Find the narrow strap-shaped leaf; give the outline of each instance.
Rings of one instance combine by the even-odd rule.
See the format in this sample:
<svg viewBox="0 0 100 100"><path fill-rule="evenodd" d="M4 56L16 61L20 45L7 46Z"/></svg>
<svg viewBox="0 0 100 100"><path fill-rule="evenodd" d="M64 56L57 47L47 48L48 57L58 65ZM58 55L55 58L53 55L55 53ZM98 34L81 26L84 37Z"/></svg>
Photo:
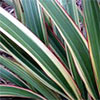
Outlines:
<svg viewBox="0 0 100 100"><path fill-rule="evenodd" d="M66 64L65 65L68 69L68 63L67 59L65 55L66 55L65 48L61 41L60 41L55 33L47 26L48 38L50 45L51 48L55 53L58 57L59 59L60 57L60 60L64 63L62 64Z"/></svg>
<svg viewBox="0 0 100 100"><path fill-rule="evenodd" d="M16 10L17 19L24 24L25 23L24 19L25 21L23 14L24 13L20 0L13 0L14 4L15 12Z"/></svg>
<svg viewBox="0 0 100 100"><path fill-rule="evenodd" d="M41 71L40 67L35 63L34 65L34 60L33 60L27 55L25 51L24 51L14 43L11 41L5 36L4 35L3 33L1 37L1 39L0 37L3 47L4 45L4 49L5 47L7 51L10 52L13 57L24 66L24 68L30 71L29 69L33 70L32 71L32 74L37 77L38 77L38 80L39 78L41 82L49 88L50 88L54 91L58 93L66 98L66 96L63 92L61 88L54 82L49 78L48 78L44 72L42 71Z"/></svg>
<svg viewBox="0 0 100 100"><path fill-rule="evenodd" d="M60 32L59 34L59 32L57 28L51 19L50 18L51 23L52 31L56 34L58 38L61 42L63 45L64 43L63 37L62 39Z"/></svg>
<svg viewBox="0 0 100 100"><path fill-rule="evenodd" d="M0 63L7 67L9 69L17 75L21 77L19 78L21 78L26 81L29 85L30 87L30 85L40 92L43 96L44 96L49 100L53 99L56 100L54 99L59 100L56 95L57 94L53 94L55 93L53 92L40 82L39 79L36 78L29 72L24 68L22 67L24 66L21 66L18 64L6 58L2 57L0 57L0 61L2 61Z"/></svg>
<svg viewBox="0 0 100 100"><path fill-rule="evenodd" d="M88 91L91 95L94 98L98 98L98 94L96 85L94 77L93 72L91 69L92 66L91 63L89 56L87 43L85 39L78 28L77 27L70 17L65 11L62 7L57 1L53 0L49 1L45 0L38 0L38 1L42 8L43 7L46 12L52 19L59 31L64 40L68 47L71 53L76 66L79 73L79 74L84 82L86 87Z"/></svg>
<svg viewBox="0 0 100 100"><path fill-rule="evenodd" d="M4 34L13 41L19 46L26 52L36 61L49 77L57 83L64 91L69 97L73 99L73 98L77 98L80 99L81 97L79 90L76 85L74 81L67 70L65 68L58 60L50 51L38 38L25 27L13 17L11 15L1 8L0 9L0 23L1 29L0 29L3 33ZM13 22L12 20L13 18Z"/></svg>
<svg viewBox="0 0 100 100"><path fill-rule="evenodd" d="M49 43L48 48L57 56L60 61L62 61L63 65L64 63L65 65L68 69L68 64L65 54L65 49L63 43L60 41L61 37L61 35L59 40L58 35L57 36L55 32L54 34L54 31L52 27L52 23L50 22L50 18L48 21L45 14L43 11L44 15L44 20L46 20L45 23L44 23L47 31L48 37L48 41Z"/></svg>
<svg viewBox="0 0 100 100"><path fill-rule="evenodd" d="M18 86L25 88L29 88L29 86L17 76L5 68L2 67L2 65L0 65L0 77L1 77L8 80ZM0 61L0 63L1 63L1 62Z"/></svg>
<svg viewBox="0 0 100 100"><path fill-rule="evenodd" d="M60 87L56 85L58 84L56 84L45 75L45 73L41 73L41 72L40 68L38 71L37 67L40 67L31 63L31 62L35 62L33 60L30 62L29 58L30 60L29 56L25 55L25 54L23 50L18 47L15 43L13 43L9 40L8 39L8 38L3 35L1 38L2 46L3 44L4 48L8 49L6 50L8 51L13 55L15 59L21 59L17 61L20 62L24 67L26 69L28 65L28 69L29 67L32 71L32 74L37 77L39 77L37 78L41 80L40 81L48 87L52 89L54 91L58 93L66 98L66 97L62 90L60 89L62 88L58 88ZM17 47L18 49L16 52ZM22 55L23 53L24 55ZM11 45L12 44L14 45Z"/></svg>
<svg viewBox="0 0 100 100"><path fill-rule="evenodd" d="M88 38L89 50L92 63L94 73L98 89L98 90L100 94L100 70L99 72L100 68L100 10L98 5L97 0L83 0L84 10L86 25Z"/></svg>
<svg viewBox="0 0 100 100"><path fill-rule="evenodd" d="M64 8L69 14L77 25L80 27L79 20L78 11L76 3L76 0L69 0L65 1L67 0L62 0L62 5Z"/></svg>
<svg viewBox="0 0 100 100"><path fill-rule="evenodd" d="M27 69L27 72L31 73L32 76L32 77L31 79L30 76L25 73L22 71L21 70L21 74L20 72L19 75L22 79L23 79L28 83L32 85L32 87L36 88L39 92L45 96L47 96L48 99L53 97L50 96L50 92L49 95L47 95L48 93L47 88L45 91L44 85L56 92L63 96L63 97L67 98L66 96L60 88L51 80L46 77L44 77L45 73L44 75L35 68L34 69L34 65L30 63L29 62L28 60L19 54L21 53L15 50L18 48L19 51L20 49L14 42L13 45L11 45L12 43L9 41L8 41L7 37L2 36L1 39L2 44L4 48L12 54L15 58L16 60L19 59L21 59L17 61L20 62L23 66L24 69ZM10 68L9 69L16 73L17 74L18 74L17 72L15 71L20 69L13 69L13 67L11 67L10 65L6 67ZM33 82L32 78L34 77L35 79ZM25 52L21 49L22 53L21 54ZM32 71L33 72L30 72L29 67ZM27 55L26 57L29 59L30 59ZM4 63L2 62L4 65L5 63L4 61ZM28 65L29 68L27 68ZM17 54L17 57L14 56L16 56ZM43 86L41 85L44 84ZM6 42L5 40L6 38ZM16 48L14 48L15 46ZM36 67L38 67L37 65ZM39 84L40 83L42 84Z"/></svg>
<svg viewBox="0 0 100 100"><path fill-rule="evenodd" d="M78 26L79 27L80 27L79 20L78 11L77 7L76 2L75 0L67 0L69 1L63 0L58 0L61 4L63 7L68 13L72 18L74 21ZM65 45L66 48L66 43L64 43ZM65 47L66 53L67 51Z"/></svg>
<svg viewBox="0 0 100 100"><path fill-rule="evenodd" d="M54 87L51 86L50 84L47 83L49 80L47 82L42 79L41 79L42 78L36 75L36 73L33 72L30 72L29 68L26 67L26 65L20 62L23 65L23 68L25 68L27 71L31 73L32 76L32 78L29 77L29 75L28 76L25 76L25 74L24 71L21 71L21 76L19 76L23 78L23 76L25 76L25 81L30 82L29 84L31 84L34 87L34 86L38 88L36 88L38 91L40 91L40 93L42 93L44 96L47 96L48 99L53 98L52 96L50 96L52 94L48 93L48 91L47 90L45 90L44 85L41 84L39 84L40 82L39 81L41 81L42 83L44 82L45 85L50 88L52 89L66 98L68 98L63 94L63 92L61 91L61 89L58 88L58 86L55 86L55 84L54 84ZM3 41L1 37L1 41L3 43L3 47L8 51L9 48L10 48L10 45L7 44L7 42L4 41L6 39L7 40L6 36L5 39ZM4 60L2 61L1 59L1 62L5 65L6 63L5 62L7 62L7 61L5 61ZM13 71L13 68L15 68L16 67L6 66L12 68L10 70L12 70ZM16 71L17 69L14 69L14 72L17 74L19 74L15 72L18 72L18 71ZM35 78L35 80L33 82L32 79L33 77ZM15 52L14 49L12 48L10 50L14 51L15 54ZM15 57L16 60L18 59ZM41 75L40 73L37 73ZM39 81L37 79L39 79ZM17 57L19 54L18 54ZM4 45L6 45L4 46ZM6 48L6 47L8 47ZM39 85L37 86L37 85ZM44 89L42 90L42 89ZM8 42L9 43L9 42ZM18 48L18 47L17 47ZM11 53L11 52L10 52ZM19 61L19 60L18 60ZM4 62L3 61L4 61ZM25 62L24 62L25 63ZM27 64L27 63L26 63ZM14 64L15 65L15 64ZM30 65L29 65L30 66ZM25 67L24 66L25 66ZM23 73L22 73L23 72ZM23 73L24 73L24 74ZM35 76L35 77L34 77ZM37 78L37 79L36 79ZM38 82L39 82L39 83ZM50 83L50 82L49 82ZM52 84L53 85L53 84ZM42 89L41 89L42 88ZM39 89L39 90L38 89ZM49 90L50 91L50 90ZM60 90L60 91L59 90ZM46 94L45 94L46 93ZM49 95L48 95L49 94Z"/></svg>
<svg viewBox="0 0 100 100"><path fill-rule="evenodd" d="M4 47L0 44L0 56L1 56L11 59L11 60L15 61L15 60ZM1 41L1 36L0 39ZM1 33L0 32L0 34L1 34Z"/></svg>
<svg viewBox="0 0 100 100"><path fill-rule="evenodd" d="M48 45L48 36L46 26L45 22L46 24L45 20L44 11L43 10L37 2L38 9L40 20L42 31L44 41L45 45L49 46Z"/></svg>
<svg viewBox="0 0 100 100"><path fill-rule="evenodd" d="M0 53L3 52L7 54L9 53L1 46L1 45L0 43Z"/></svg>
<svg viewBox="0 0 100 100"><path fill-rule="evenodd" d="M31 91L30 90L19 87L10 85L0 85L0 97L7 97L5 96L9 97L13 96L11 97L18 97L31 98L35 99L46 100L46 99L38 94Z"/></svg>
<svg viewBox="0 0 100 100"><path fill-rule="evenodd" d="M65 46L66 48L67 57L69 66L71 72L71 76L72 75L80 90L83 98L86 100L87 100L87 96L88 98L87 93L87 92L83 82L80 77L75 66L72 56L67 46Z"/></svg>
<svg viewBox="0 0 100 100"><path fill-rule="evenodd" d="M48 44L47 41L47 36L44 24L43 17L42 19L43 15L42 17L41 6L40 8L37 4L37 0L20 0L22 5L23 10L24 12L25 24L32 32L40 38L40 40L46 44Z"/></svg>
<svg viewBox="0 0 100 100"><path fill-rule="evenodd" d="M53 32L57 35L58 39L64 44L64 41L62 37L61 36L61 35L58 30L56 26L52 20L53 19L49 18L50 19ZM64 6L67 10L66 5L66 0L57 0L61 3L59 4L63 4L61 5Z"/></svg>

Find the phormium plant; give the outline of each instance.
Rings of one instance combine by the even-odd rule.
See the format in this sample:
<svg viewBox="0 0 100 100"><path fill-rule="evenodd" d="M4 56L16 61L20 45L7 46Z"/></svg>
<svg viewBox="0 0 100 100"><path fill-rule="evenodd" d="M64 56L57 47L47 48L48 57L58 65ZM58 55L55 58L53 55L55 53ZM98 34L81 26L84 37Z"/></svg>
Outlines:
<svg viewBox="0 0 100 100"><path fill-rule="evenodd" d="M7 5L12 6L8 9L0 7L0 52L4 53L4 54L10 56L8 57L0 55L0 76L5 79L13 83L15 85L11 85L1 84L0 87L0 97L22 97L35 99L40 100L65 100L69 99L76 100L92 100L100 99L100 4L98 0L83 0L79 1L75 0L3 0L9 4ZM9 10L9 14L7 11Z"/></svg>

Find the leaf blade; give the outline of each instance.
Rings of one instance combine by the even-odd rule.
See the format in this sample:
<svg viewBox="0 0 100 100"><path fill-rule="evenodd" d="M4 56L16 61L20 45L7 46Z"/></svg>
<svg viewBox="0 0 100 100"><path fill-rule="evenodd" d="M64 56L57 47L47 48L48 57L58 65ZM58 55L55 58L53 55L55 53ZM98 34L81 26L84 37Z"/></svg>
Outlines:
<svg viewBox="0 0 100 100"><path fill-rule="evenodd" d="M37 99L37 98L41 100L47 100L45 98L27 89L22 88L14 86L6 85L0 85L0 96L11 96L9 97L13 96L18 97L22 97L33 98Z"/></svg>
<svg viewBox="0 0 100 100"><path fill-rule="evenodd" d="M97 1L93 1L89 0L90 1L83 1L84 9L84 11L86 23L85 23L86 25L88 37L89 50L92 63L93 67L93 72L94 70L95 78L97 83L99 94L100 92L100 71L99 73L100 65L100 33L99 35L100 31L100 20L99 22L100 18L100 11L99 7L97 3Z"/></svg>
<svg viewBox="0 0 100 100"><path fill-rule="evenodd" d="M2 14L0 14L0 20L1 20L1 24L0 24L2 28L1 29L2 32L7 35L11 40L14 41L17 45L19 45L23 50L25 50L41 67L46 72L47 75L49 75L49 77L54 81L62 88L66 94L68 94L70 96L70 98L76 98L77 95L77 98L81 98L80 93L74 81L73 81L72 77L70 75L67 70L64 68L64 66L60 63L57 58L48 50L48 48L32 33L20 23L10 15L7 12L0 8L1 11L0 13L2 13ZM13 28L11 29L11 25L10 25L10 27L8 27L9 26L9 24L6 23L6 25L4 24L4 20L3 19L5 19L5 21L7 21L6 19L8 18L5 18L6 16L4 15L7 14L8 16L7 17L9 17L9 20L8 20L10 24L12 24L13 23ZM5 31L6 30L8 29L9 33ZM30 43L32 43L31 47L29 46ZM14 24L18 27L14 27ZM50 66L55 66L55 67L50 67ZM19 29L19 32L18 32L18 29ZM8 26L6 27L7 24ZM3 14L5 12L5 14ZM16 23L14 23L15 21ZM16 34L16 32L18 33ZM44 59L42 59L43 57ZM58 74L56 75L56 73ZM63 81L64 79L65 81ZM2 15L3 15L3 18ZM4 28L7 28L7 29ZM65 85L68 84L68 85ZM13 19L13 21L12 20ZM11 20L9 21L9 20ZM3 26L3 25L5 25ZM18 28L16 29L16 28ZM14 32L14 34L13 33ZM20 33L22 33L20 34ZM22 35L20 36L20 35ZM33 44L35 44L33 45ZM34 48L34 47L36 47ZM68 88L70 88L68 89ZM75 91L73 92L73 91ZM2 13L3 12L3 13ZM3 21L2 20L3 20ZM11 21L11 22L10 21ZM5 27L4 27L5 26ZM8 28L7 27L8 27ZM3 29L2 29L3 28ZM14 29L15 28L15 29ZM12 30L13 29L13 30ZM17 30L17 31L16 30ZM9 34L10 33L10 34ZM28 34L27 34L28 33ZM24 38L24 39L23 39ZM25 41L26 41L26 42ZM29 44L28 44L29 43ZM32 48L33 48L33 49ZM75 93L74 93L75 92Z"/></svg>
<svg viewBox="0 0 100 100"><path fill-rule="evenodd" d="M67 45L71 53L75 63L77 69L79 73L79 74L84 82L86 87L88 91L92 96L93 98L97 98L99 97L98 94L96 85L94 77L93 72L91 69L92 66L91 63L89 56L88 50L88 46L86 41L80 31L72 20L62 7L57 1L58 0L52 1L54 0L48 1L43 2L42 0L38 0L39 3L43 8L50 18L52 18L53 21L58 29L60 33ZM85 67L88 66L87 68Z"/></svg>

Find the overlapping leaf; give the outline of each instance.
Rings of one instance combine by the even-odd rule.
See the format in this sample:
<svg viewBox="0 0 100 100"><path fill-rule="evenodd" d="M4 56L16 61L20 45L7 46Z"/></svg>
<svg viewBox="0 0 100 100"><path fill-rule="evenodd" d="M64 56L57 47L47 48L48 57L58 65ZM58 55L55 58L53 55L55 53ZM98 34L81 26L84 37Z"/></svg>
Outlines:
<svg viewBox="0 0 100 100"><path fill-rule="evenodd" d="M99 92L100 94L100 75L99 71L100 67L100 40L100 34L99 36L100 28L100 10L98 1L87 0L83 0L84 12L82 15L78 11L76 4L76 0L32 0L14 0L15 7L18 20L23 23L20 23L1 8L0 9L0 35L1 45L3 46L4 50L1 47L0 51L6 53L6 54L10 53L14 58L14 59L9 59L5 58L5 56L0 56L0 63L7 67L10 70L0 67L2 77L9 80L13 82L17 85L23 87L31 89L32 91L39 92L45 97L49 100L61 100L59 94L67 99L85 99L89 98L98 99L100 98ZM78 27L80 27L79 22L79 17L83 23L83 17L85 17L84 19L88 35L88 42L84 37ZM15 96L19 95L19 91L17 91ZM12 88L20 88L18 87L9 87ZM28 95L29 90L25 93ZM22 24L26 25L27 28L22 25ZM84 83L86 88L86 91L84 87ZM32 32L27 29L28 27ZM2 86L2 88L3 89L6 87ZM10 89L7 86L6 89ZM9 95L11 91L8 91ZM14 96L13 92L11 96ZM35 36L37 34L38 38ZM67 58L65 57L67 53ZM60 2L62 5L61 7ZM14 61L15 58L16 62ZM3 93L6 94L6 92ZM21 96L22 98L22 93Z"/></svg>
<svg viewBox="0 0 100 100"><path fill-rule="evenodd" d="M46 100L45 98L39 95L38 94L31 91L30 90L19 87L7 85L0 85L0 97L9 96L7 97L13 96L14 97L18 97L31 98L35 99Z"/></svg>
<svg viewBox="0 0 100 100"><path fill-rule="evenodd" d="M0 65L0 77L4 78L4 79L8 80L14 84L21 87L25 88L29 88L29 86L17 76L15 75L13 75L15 74L6 69L1 66L3 65Z"/></svg>
<svg viewBox="0 0 100 100"><path fill-rule="evenodd" d="M59 85L70 98L81 98L81 96L79 92L79 90L74 82L72 78L68 72L64 67L57 59L46 47L38 38L25 27L14 18L1 8L0 9L0 25L1 29L0 29L2 32L4 34L10 39L14 42L26 52L31 57L36 61L49 77Z"/></svg>
<svg viewBox="0 0 100 100"><path fill-rule="evenodd" d="M67 45L71 53L73 58L78 71L80 75L83 80L88 91L90 93L93 98L98 98L98 95L96 86L95 81L92 70L91 69L92 66L91 63L89 56L88 49L86 41L82 35L80 31L75 24L71 19L67 13L65 11L60 5L57 1L58 0L54 1L54 0L49 1L45 0L44 1L42 0L38 0L38 1L42 8L43 7L46 12L52 19L58 29L60 33Z"/></svg>
<svg viewBox="0 0 100 100"><path fill-rule="evenodd" d="M66 98L66 96L63 92L59 86L56 86L58 85L51 80L50 81L50 77L49 79L45 74L40 68L29 55L18 46L3 34L2 33L1 40L3 47L7 49L7 51L8 51L12 54L14 58L18 60L18 62L20 62L26 70L30 72L29 68L30 69L31 69L33 77L34 76L40 81L48 87L55 91L56 92L60 94Z"/></svg>
<svg viewBox="0 0 100 100"><path fill-rule="evenodd" d="M32 91L33 89L34 88L38 91L49 100L51 99L55 99L59 100L56 96L51 90L46 87L37 79L22 66L6 58L2 57L0 57L1 61L1 65L2 63L5 67L7 64L7 68L13 72L25 81L26 81L29 86L31 89Z"/></svg>

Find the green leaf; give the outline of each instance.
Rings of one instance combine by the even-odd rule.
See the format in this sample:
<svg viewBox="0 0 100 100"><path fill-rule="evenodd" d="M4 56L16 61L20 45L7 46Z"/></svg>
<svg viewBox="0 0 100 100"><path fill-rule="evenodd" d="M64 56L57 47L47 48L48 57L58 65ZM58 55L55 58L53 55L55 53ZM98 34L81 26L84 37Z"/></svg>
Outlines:
<svg viewBox="0 0 100 100"><path fill-rule="evenodd" d="M49 46L48 45L48 36L46 27L45 16L43 9L41 8L39 4L37 4L38 8L38 9L40 20L42 32L45 45Z"/></svg>
<svg viewBox="0 0 100 100"><path fill-rule="evenodd" d="M77 84L79 89L80 89L82 96L85 100L87 100L87 96L88 98L87 93L87 92L83 82L80 77L75 66L75 64L73 60L72 56L67 46L65 46L66 48L66 52L69 66L71 73L71 74L73 77L76 83Z"/></svg>
<svg viewBox="0 0 100 100"><path fill-rule="evenodd" d="M8 53L1 45L0 43L0 52L4 52L8 54Z"/></svg>
<svg viewBox="0 0 100 100"><path fill-rule="evenodd" d="M23 13L24 13L20 0L13 0L14 4L15 12L16 10L17 19L24 24L25 24L25 21Z"/></svg>
<svg viewBox="0 0 100 100"><path fill-rule="evenodd" d="M4 34L10 39L14 42L20 47L27 53L29 53L27 54L31 56L30 57L36 61L45 72L57 85L61 87L66 94L71 98L77 98L81 99L81 96L79 90L76 85L69 73L65 68L58 60L50 51L38 38L25 27L13 17L8 13L1 8L0 9L0 23L1 29L0 29L3 34Z"/></svg>
<svg viewBox="0 0 100 100"><path fill-rule="evenodd" d="M87 33L88 38L89 50L92 63L93 69L93 70L95 77L99 93L100 93L100 70L99 72L100 68L100 10L98 4L96 0L85 0L83 1L84 9L85 19L86 23Z"/></svg>
<svg viewBox="0 0 100 100"><path fill-rule="evenodd" d="M8 80L18 86L25 88L29 88L29 86L17 76L16 75L5 68L4 69L2 65L0 65L0 77L4 78L4 79Z"/></svg>
<svg viewBox="0 0 100 100"><path fill-rule="evenodd" d="M30 70L29 69L33 70L32 71L32 74L37 77L38 77L39 80L45 85L50 88L54 91L60 94L66 98L66 96L63 92L59 86L56 86L58 85L51 80L51 79L46 76L46 75L41 69L34 61L35 60L31 60L33 59L24 51L13 42L7 38L4 34L0 33L2 34L1 39L2 44L5 49L9 52L11 53L9 54L12 54L14 58L24 66L24 68L28 70L29 72Z"/></svg>
<svg viewBox="0 0 100 100"><path fill-rule="evenodd" d="M32 73L28 72L27 69L26 69L22 66L6 58L2 57L0 57L0 63L5 66L10 70L20 77L21 78L26 81L29 86L32 87L33 87L43 95L49 100L53 99L56 100L54 99L59 100L54 92L53 92L44 85L43 86L43 82L42 84L39 79L36 78L38 77L33 76Z"/></svg>
<svg viewBox="0 0 100 100"><path fill-rule="evenodd" d="M31 91L30 90L19 87L15 86L7 85L0 85L0 97L5 97L5 96L9 97L13 96L11 97L18 97L31 98L35 99L46 100L46 99L38 94Z"/></svg>
<svg viewBox="0 0 100 100"><path fill-rule="evenodd" d="M58 55L58 59L62 61L62 62L65 66L66 67L68 68L68 63L67 59L65 55L66 55L65 48L61 41L60 41L55 33L47 26L48 37L49 45L49 46L53 51L56 55L57 57Z"/></svg>
<svg viewBox="0 0 100 100"><path fill-rule="evenodd" d="M50 99L50 98L54 99L55 98L51 95L54 95L54 93L49 93L51 92L50 88L51 89L55 91L60 94L66 98L67 98L66 96L58 86L51 81L53 80L51 80L46 77L43 77L46 76L44 72L44 75L40 72L42 71L38 71L38 69L36 69L34 65L30 63L31 62L26 59L27 58L30 59L29 57L25 55L23 56L20 54L24 53L24 51L18 47L14 42L12 46L11 44L13 43L9 40L8 39L8 38L3 35L1 38L1 42L4 44L2 44L5 49L13 55L18 62L20 62L23 66L21 67L25 69L21 70L19 66L18 68L15 62L11 62L9 59L8 61L5 59L1 59L1 64L5 65L8 68L13 72L19 76L29 84L31 85L32 89L35 88L42 94L47 98ZM22 51L23 52L19 52L15 50L18 48L18 50ZM15 57L16 55L18 56L16 57ZM25 59L25 56L27 57ZM32 62L34 62L33 59ZM13 64L8 64L11 63ZM45 87L47 86L48 88ZM19 60L17 59L21 59ZM37 65L36 67L38 67ZM25 70L26 68L26 72ZM14 66L16 67L13 67ZM32 76L29 76L30 75Z"/></svg>
<svg viewBox="0 0 100 100"><path fill-rule="evenodd" d="M38 2L48 15L53 21L58 29L60 33L68 47L71 53L75 64L79 74L84 82L85 85L89 93L94 98L98 98L98 94L96 85L94 77L93 72L91 69L92 66L91 63L88 51L88 47L87 43L85 39L81 33L79 29L76 25L72 20L70 17L61 6L57 1L57 0L54 1L54 0L49 1L45 0L38 0Z"/></svg>
<svg viewBox="0 0 100 100"><path fill-rule="evenodd" d="M69 0L65 1L67 0L62 0L62 5L64 8L72 18L76 24L80 27L79 21L78 8L77 10L76 0Z"/></svg>
<svg viewBox="0 0 100 100"><path fill-rule="evenodd" d="M37 0L20 0L22 5L23 11L24 11L25 25L37 36L38 36L43 43L48 44L47 41L47 34L45 28L44 23L43 19L44 21L43 16L41 10L41 9L37 4Z"/></svg>

